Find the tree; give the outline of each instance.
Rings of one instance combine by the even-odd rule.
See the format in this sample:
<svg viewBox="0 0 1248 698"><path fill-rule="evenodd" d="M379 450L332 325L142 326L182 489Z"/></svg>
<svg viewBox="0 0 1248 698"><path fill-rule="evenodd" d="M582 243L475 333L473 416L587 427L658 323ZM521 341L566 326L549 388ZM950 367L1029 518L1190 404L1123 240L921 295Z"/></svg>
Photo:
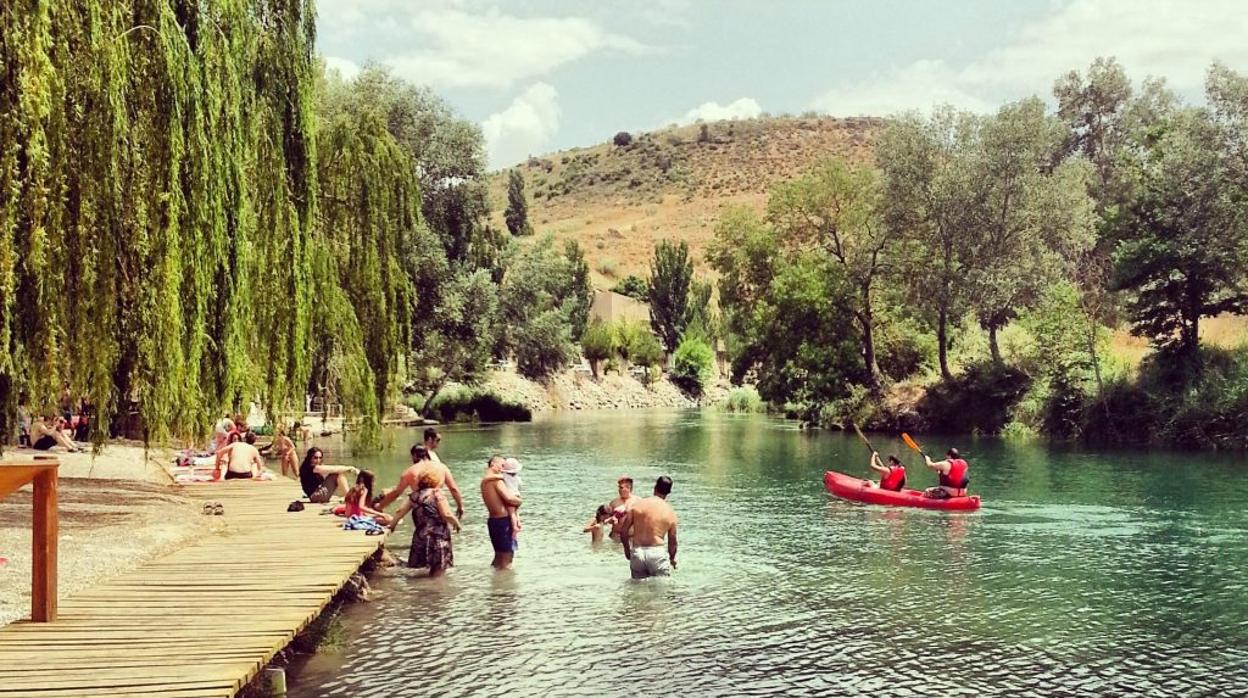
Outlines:
<svg viewBox="0 0 1248 698"><path fill-rule="evenodd" d="M422 316L417 317L413 333L412 364L415 368L411 386L426 395L421 414L427 415L434 399L448 381L470 385L480 381L491 361L495 338L501 331L496 286L488 270L479 269L471 273L453 275L440 287L437 302Z"/></svg>
<svg viewBox="0 0 1248 698"><path fill-rule="evenodd" d="M567 309L570 326L570 335L574 342L580 341L588 320L593 297L593 291L590 281L590 272L588 264L578 243L574 240L567 240L564 249L569 285L566 294Z"/></svg>
<svg viewBox="0 0 1248 698"><path fill-rule="evenodd" d="M893 121L881 136L875 150L876 162L884 174L885 218L890 229L904 239L908 267L904 274L913 303L933 313L937 332L938 359L942 378L952 379L948 359L949 325L963 314L966 293L965 275L968 269L967 234L971 227L967 220L975 185L971 178L973 153L978 135L978 118L970 114L944 107L934 110L930 119L909 115Z"/></svg>
<svg viewBox="0 0 1248 698"><path fill-rule="evenodd" d="M524 248L507 269L499 290L499 314L509 330L495 333L495 355L515 354L518 367L523 363L529 377L541 377L565 365L576 353L571 336L572 316L579 304L573 271L566 255L557 248L552 235L548 234ZM556 321L556 317L562 331L555 331Z"/></svg>
<svg viewBox="0 0 1248 698"><path fill-rule="evenodd" d="M616 334L611 326L604 322L597 319L589 323L581 339L582 353L589 362L595 379L599 378L599 362L610 358L617 352L617 339Z"/></svg>
<svg viewBox="0 0 1248 698"><path fill-rule="evenodd" d="M868 389L878 395L882 387L874 337L875 321L875 300L873 296L877 281L890 262L891 248L897 247L899 235L884 226L880 217L881 182L873 167L853 165L840 157L822 163L805 176L776 187L768 201L767 215L790 249L797 249L804 245L817 245L839 267L836 277L844 280L851 286L842 296L850 301L849 309L858 324Z"/></svg>
<svg viewBox="0 0 1248 698"><path fill-rule="evenodd" d="M661 239L656 245L651 265L650 314L652 327L668 352L674 351L681 338L688 320L689 291L693 276L693 265L689 257L688 244L683 240L678 243Z"/></svg>
<svg viewBox="0 0 1248 698"><path fill-rule="evenodd" d="M523 327L520 339L515 348L517 371L525 377L536 380L544 379L553 373L564 368L574 357L566 316L557 309L549 309L538 314Z"/></svg>
<svg viewBox="0 0 1248 698"><path fill-rule="evenodd" d="M628 350L631 361L645 370L645 380L647 384L653 382L654 368L663 360L663 348L651 332L642 328L641 332L637 333L629 343Z"/></svg>
<svg viewBox="0 0 1248 698"><path fill-rule="evenodd" d="M730 208L724 212L716 226L715 235L708 248L707 261L719 275L718 289L726 342L732 362L732 380L738 383L765 353L765 348L757 343L757 312L776 275L782 259L779 241L774 231L752 211L742 208Z"/></svg>
<svg viewBox="0 0 1248 698"><path fill-rule="evenodd" d="M1114 288L1135 292L1128 304L1133 334L1149 338L1157 348L1173 348L1181 359L1194 363L1198 355L1200 319L1226 312L1241 313L1248 309L1248 237L1242 190L1227 183L1231 181L1228 153L1221 147L1221 133L1206 111L1187 108L1147 134L1139 158L1131 163L1133 187L1121 219L1123 241L1116 250Z"/></svg>
<svg viewBox="0 0 1248 698"><path fill-rule="evenodd" d="M1070 274L1068 260L1075 260L1091 248L1094 240L1091 201L1086 192L1088 174L1083 160L1070 160L1052 169L1052 153L1058 149L1064 134L1060 123L1044 114L1044 105L1037 97L1003 106L996 115L981 120L978 152L971 163L975 192L968 192L968 239L964 252L971 261L965 279L979 323L988 332L991 356L998 364L1002 360L996 336L1000 329L1037 301L1046 286Z"/></svg>
<svg viewBox="0 0 1248 698"><path fill-rule="evenodd" d="M528 220L527 202L524 190L524 179L518 169L512 169L508 175L508 203L505 213L506 224L509 231L513 236L530 235L534 232Z"/></svg>
<svg viewBox="0 0 1248 698"><path fill-rule="evenodd" d="M613 138L613 144L620 147L627 146L632 143L633 139L630 133L624 131L617 132Z"/></svg>
<svg viewBox="0 0 1248 698"><path fill-rule="evenodd" d="M701 395L705 387L711 379L714 367L714 352L705 338L690 336L682 339L673 356L673 364L670 374L673 383L691 395Z"/></svg>
<svg viewBox="0 0 1248 698"><path fill-rule="evenodd" d="M1061 156L1084 155L1095 169L1095 178L1090 180L1089 192L1094 198L1100 215L1120 197L1120 182L1116 165L1119 153L1126 142L1128 131L1126 116L1132 95L1131 83L1120 64L1112 57L1097 57L1087 70L1086 78L1077 71L1072 70L1055 82L1052 92L1058 103L1057 116L1068 127L1067 135L1061 149Z"/></svg>

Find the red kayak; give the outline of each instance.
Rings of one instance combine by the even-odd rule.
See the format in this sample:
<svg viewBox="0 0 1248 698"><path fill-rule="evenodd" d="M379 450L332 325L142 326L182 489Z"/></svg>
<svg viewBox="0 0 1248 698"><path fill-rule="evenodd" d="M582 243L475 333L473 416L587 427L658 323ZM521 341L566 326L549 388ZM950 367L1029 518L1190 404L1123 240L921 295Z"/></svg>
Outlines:
<svg viewBox="0 0 1248 698"><path fill-rule="evenodd" d="M980 497L976 495L943 499L927 498L921 490L904 489L900 491L892 491L866 486L863 478L854 477L834 471L826 471L824 478L825 488L833 495L849 500L872 504L926 508L930 509L970 511L979 509L981 504Z"/></svg>

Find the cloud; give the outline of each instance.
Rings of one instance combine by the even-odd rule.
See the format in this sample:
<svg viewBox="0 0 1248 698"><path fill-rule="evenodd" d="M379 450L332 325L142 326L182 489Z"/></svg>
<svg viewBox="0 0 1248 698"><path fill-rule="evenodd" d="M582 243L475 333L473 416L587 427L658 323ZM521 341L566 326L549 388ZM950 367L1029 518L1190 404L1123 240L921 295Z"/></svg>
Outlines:
<svg viewBox="0 0 1248 698"><path fill-rule="evenodd" d="M530 86L503 110L491 115L481 123L491 170L511 166L523 160L530 155L544 152L559 128L561 112L557 102L558 94L554 87L541 81Z"/></svg>
<svg viewBox="0 0 1248 698"><path fill-rule="evenodd" d="M352 80L360 73L360 66L353 62L347 59L335 56L325 56L324 59L326 66L329 70L337 70L344 80Z"/></svg>
<svg viewBox="0 0 1248 698"><path fill-rule="evenodd" d="M490 87L503 88L546 74L559 67L598 52L614 52L632 55L651 53L654 49L626 36L608 32L591 20L573 17L560 18L546 17L522 18L503 14L495 8L479 14L452 8L419 11L406 21L406 29L413 35L407 39L415 48L395 52L382 59L400 74L414 82L439 87Z"/></svg>
<svg viewBox="0 0 1248 698"><path fill-rule="evenodd" d="M676 120L678 124L683 125L693 123L699 120L706 121L714 121L730 119L747 119L756 117L763 111L757 101L752 98L744 97L726 105L722 105L714 101L706 102L686 112L684 116Z"/></svg>
<svg viewBox="0 0 1248 698"><path fill-rule="evenodd" d="M814 108L836 115L886 114L909 109L926 109L941 102L976 111L990 111L996 104L1034 94L1049 99L1054 81L1071 69L1083 70L1098 56L1115 56L1134 80L1150 75L1166 77L1170 86L1191 99L1200 99L1206 69L1216 59L1235 67L1248 64L1248 14L1238 0L1214 0L1198 3L1176 3L1163 0L1074 0L1057 5L1053 13L1025 26L1003 46L955 68L939 60L922 59L905 66L886 69L869 80L839 86L813 100Z"/></svg>

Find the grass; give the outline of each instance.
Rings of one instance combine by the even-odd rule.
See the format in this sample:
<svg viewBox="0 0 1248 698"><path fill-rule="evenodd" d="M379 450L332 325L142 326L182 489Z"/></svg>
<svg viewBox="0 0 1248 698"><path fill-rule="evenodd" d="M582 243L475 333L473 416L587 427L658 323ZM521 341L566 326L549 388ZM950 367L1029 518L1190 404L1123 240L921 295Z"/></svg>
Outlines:
<svg viewBox="0 0 1248 698"><path fill-rule="evenodd" d="M766 406L758 392L753 386L744 386L731 389L722 405L723 409L729 412L746 413L760 413L766 411Z"/></svg>

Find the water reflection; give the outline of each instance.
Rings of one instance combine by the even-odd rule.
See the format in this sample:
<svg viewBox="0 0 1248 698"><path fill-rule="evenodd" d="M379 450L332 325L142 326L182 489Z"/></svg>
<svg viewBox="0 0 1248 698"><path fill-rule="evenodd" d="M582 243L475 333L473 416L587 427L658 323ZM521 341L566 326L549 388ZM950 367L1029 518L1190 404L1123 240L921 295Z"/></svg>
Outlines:
<svg viewBox="0 0 1248 698"><path fill-rule="evenodd" d="M858 441L835 434L807 434L771 419L690 412L585 415L521 425L447 429L442 451L470 502L464 532L456 538L456 567L442 580L398 569L377 580L380 600L348 609L346 622L353 639L338 661L314 662L292 677L292 696L379 696L426 694L608 695L966 695L1241 694L1248 653L1248 602L1242 570L1248 567L1243 459L1157 452L1097 453L1004 444L985 438L924 445L936 451L956 444L972 460L973 489L985 496L981 512L964 514L871 507L831 499L822 490L821 473L830 466L865 476L866 455ZM656 476L669 473L677 481L670 500L681 516L679 568L674 578L633 583L618 544L592 548L581 528L625 472L637 479L637 492L647 494ZM525 461L525 526L513 573L494 574L476 486L485 458L494 452L517 454ZM406 463L407 434L396 433L394 452L360 460L389 485ZM877 448L904 456L914 487L935 481L899 441L876 436ZM388 544L405 554L405 534Z"/></svg>

